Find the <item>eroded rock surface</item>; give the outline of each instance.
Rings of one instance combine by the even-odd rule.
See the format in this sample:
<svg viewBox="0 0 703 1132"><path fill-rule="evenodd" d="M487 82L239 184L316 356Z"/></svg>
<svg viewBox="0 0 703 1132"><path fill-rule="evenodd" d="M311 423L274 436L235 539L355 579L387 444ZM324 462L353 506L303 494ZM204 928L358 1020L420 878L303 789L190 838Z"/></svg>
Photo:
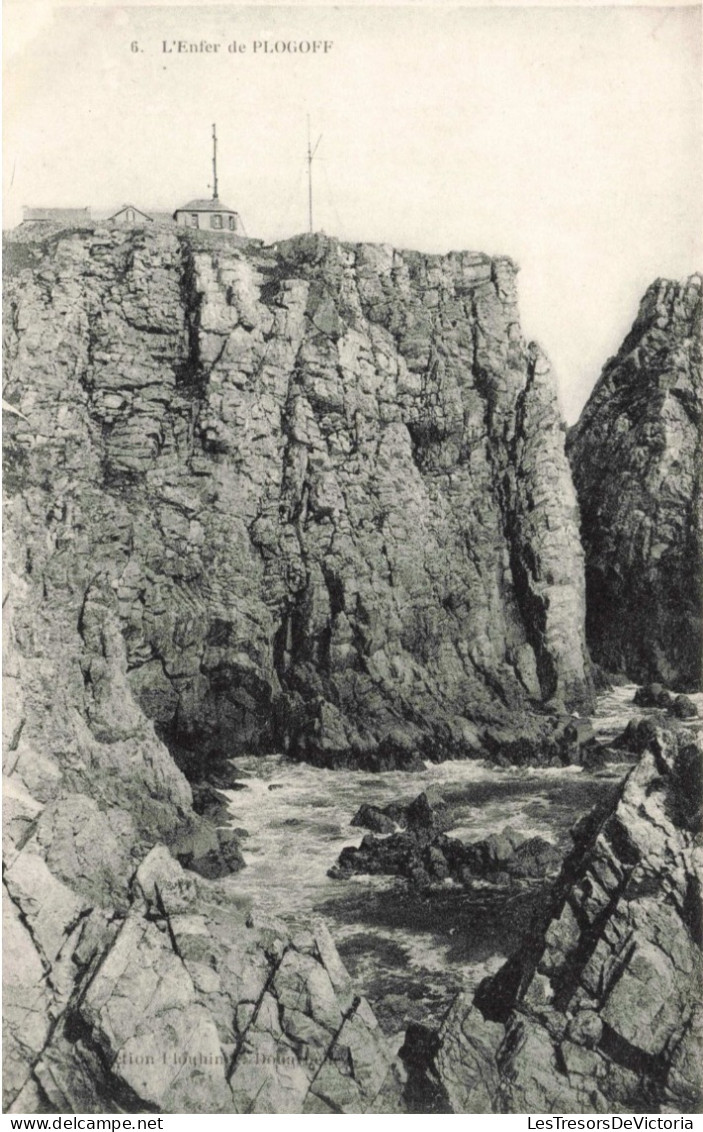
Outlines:
<svg viewBox="0 0 703 1132"><path fill-rule="evenodd" d="M623 672L636 681L658 681L683 691L702 687L703 609L701 588L703 511L701 436L701 411L703 407L703 371L701 355L703 336L702 276L695 275L680 283L660 279L646 291L635 323L617 355L608 362L576 426L570 432L567 447L581 510L587 581L587 640L594 660L611 672Z"/></svg>
<svg viewBox="0 0 703 1132"><path fill-rule="evenodd" d="M5 398L23 414L6 419L5 770L5 1102L15 1112L135 1111L334 1112L402 1111L402 1075L364 998L354 991L322 926L293 938L236 901L236 876L216 880L241 866L239 835L226 828L221 789L233 786L227 756L283 746L294 757L377 767L412 764L420 757L484 753L479 725L523 729L532 706L589 705L592 693L583 637L584 597L575 505L548 365L518 330L513 264L479 255L430 257L307 237L273 248L213 246L181 233L94 229L11 244L7 261Z"/></svg>
<svg viewBox="0 0 703 1132"><path fill-rule="evenodd" d="M537 347L525 343L519 328L513 263L470 252L436 257L372 246L347 246L321 236L298 238L271 248L215 245L180 232L94 229L8 247L6 398L25 415L8 419L6 486L14 493L7 515L19 575L30 574L49 600L65 603L82 632L90 728L130 743L134 724L111 712L110 655L124 648L122 681L185 767L195 758L277 748L314 761L383 767L481 751L474 720L519 724L532 703L590 704L592 693L583 637L583 567L575 503L549 366Z"/></svg>
<svg viewBox="0 0 703 1132"><path fill-rule="evenodd" d="M4 633L6 686L4 812L4 1102L13 1112L326 1112L402 1110L401 1078L368 1004L353 988L323 924L292 939L281 924L260 921L233 888L209 883L182 868L171 854L200 845L208 856L223 840L232 850L232 831L218 830L190 810L191 789L125 685L122 638L107 614L88 662L80 642L94 637L96 603L84 605L81 631L66 618L61 600L31 603L28 582L8 572ZM222 874L211 855L206 875ZM89 664L94 679L83 680Z"/></svg>
<svg viewBox="0 0 703 1132"><path fill-rule="evenodd" d="M135 874L125 915L100 915L52 878L39 857L22 851L8 872L6 909L10 978L6 996L8 1035L5 1062L6 1103L12 1112L136 1111L141 1112L325 1113L402 1111L402 1077L367 1002L355 992L324 924L291 939L276 922L261 923L227 891L204 884L182 870L162 845L151 850Z"/></svg>
<svg viewBox="0 0 703 1132"><path fill-rule="evenodd" d="M441 831L447 827L446 808L439 798L432 804L424 793L407 805L391 804L382 810L371 806L363 806L350 824L364 825L386 836L365 835L359 847L346 846L328 875L343 879L355 874L390 875L405 878L415 885L425 886L451 880L456 883L470 885L479 878L498 884L509 884L529 878L542 878L557 871L563 856L553 844L540 837L530 838L516 830L507 827L477 842L466 843Z"/></svg>
<svg viewBox="0 0 703 1132"><path fill-rule="evenodd" d="M626 779L613 806L584 818L575 832L576 844L556 883L549 912L503 969L479 988L475 1005L460 998L439 1033L411 1040L403 1056L416 1067L407 1095L419 1109L460 1112L478 1079L482 1106L488 1085L492 1112L696 1112L701 1095L701 847L701 741L684 732L654 727L643 755ZM471 1027L471 1017L478 1007L489 1026Z"/></svg>
<svg viewBox="0 0 703 1132"><path fill-rule="evenodd" d="M348 847L342 850L337 864L329 872L334 878L345 878L355 874L404 876L414 884L423 886L451 879L457 883L469 885L478 877L499 884L510 884L514 880L543 877L557 871L562 859L561 854L553 844L540 837L527 837L507 828L481 841L468 844L443 834L431 838L409 833L396 833L385 839L377 838L370 834L364 837L359 847Z"/></svg>
<svg viewBox="0 0 703 1132"><path fill-rule="evenodd" d="M125 680L122 636L108 612L96 623L99 602L84 603L80 628L65 614L71 602L31 592L31 583L8 571L3 634L5 651L3 832L4 1104L12 1112L349 1112L402 1111L402 1075L364 998L354 989L323 924L292 938L281 923L261 920L237 894L235 876L219 883L197 876L219 877L242 864L237 835L192 812L190 787L135 701Z"/></svg>

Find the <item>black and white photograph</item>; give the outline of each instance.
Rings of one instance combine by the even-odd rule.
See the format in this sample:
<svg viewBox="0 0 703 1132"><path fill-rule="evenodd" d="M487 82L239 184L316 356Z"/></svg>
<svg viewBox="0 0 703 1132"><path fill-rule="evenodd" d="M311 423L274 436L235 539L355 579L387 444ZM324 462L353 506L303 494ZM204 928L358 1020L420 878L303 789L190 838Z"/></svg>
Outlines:
<svg viewBox="0 0 703 1132"><path fill-rule="evenodd" d="M169 1119L214 1115L474 1115L487 1130L498 1115L523 1114L524 1128L693 1129L701 1106L703 1034L703 568L703 133L701 5L122 4L6 0L4 48L3 261L3 1109L13 1128L95 1128L184 1130Z"/></svg>

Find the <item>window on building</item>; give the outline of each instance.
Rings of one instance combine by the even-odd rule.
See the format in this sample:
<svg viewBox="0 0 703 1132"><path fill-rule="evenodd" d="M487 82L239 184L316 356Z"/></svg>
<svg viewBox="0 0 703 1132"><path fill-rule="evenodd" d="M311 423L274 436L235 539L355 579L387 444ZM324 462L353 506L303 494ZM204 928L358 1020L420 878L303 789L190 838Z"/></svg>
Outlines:
<svg viewBox="0 0 703 1132"><path fill-rule="evenodd" d="M190 213L190 226L194 228L199 228L199 217L198 213Z"/></svg>
<svg viewBox="0 0 703 1132"><path fill-rule="evenodd" d="M222 229L222 216L218 214L213 214L211 217L211 227L214 229Z"/></svg>
<svg viewBox="0 0 703 1132"><path fill-rule="evenodd" d="M128 211L127 209L127 221L129 222L133 222L135 218L135 215L133 210L129 209Z"/></svg>
<svg viewBox="0 0 703 1132"><path fill-rule="evenodd" d="M230 216L228 219L228 226L231 231L235 231L236 227L236 220L234 216Z"/></svg>

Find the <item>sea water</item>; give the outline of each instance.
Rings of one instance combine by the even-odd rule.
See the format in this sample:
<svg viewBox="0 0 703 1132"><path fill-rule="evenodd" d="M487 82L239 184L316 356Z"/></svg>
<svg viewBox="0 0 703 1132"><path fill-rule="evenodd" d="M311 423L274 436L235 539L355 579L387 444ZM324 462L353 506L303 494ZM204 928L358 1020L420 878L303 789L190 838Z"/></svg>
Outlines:
<svg viewBox="0 0 703 1132"><path fill-rule="evenodd" d="M629 764L611 764L595 774L577 768L498 768L484 761L448 761L416 771L390 771L376 774L351 770L328 770L287 761L281 756L237 758L236 767L245 776L243 789L228 792L233 825L249 831L242 847L247 866L227 882L238 894L252 896L256 908L285 920L292 927L308 927L317 915L325 918L347 968L364 991L387 1033L401 1034L411 1020L438 1024L458 990L473 991L484 975L495 972L526 935L533 916L545 903L549 882L536 880L508 887L479 882L468 891L449 881L423 893L399 878L360 875L337 881L326 875L345 846L358 845L367 831L349 824L362 802L382 806L392 801L409 801L431 786L439 786L450 817L449 834L470 843L509 826L527 836L541 836L567 851L572 844L569 832L575 821L595 804L616 791ZM597 737L606 743L622 731L629 719L647 714L633 704L634 684L601 694L592 721ZM703 696L692 697L703 707Z"/></svg>

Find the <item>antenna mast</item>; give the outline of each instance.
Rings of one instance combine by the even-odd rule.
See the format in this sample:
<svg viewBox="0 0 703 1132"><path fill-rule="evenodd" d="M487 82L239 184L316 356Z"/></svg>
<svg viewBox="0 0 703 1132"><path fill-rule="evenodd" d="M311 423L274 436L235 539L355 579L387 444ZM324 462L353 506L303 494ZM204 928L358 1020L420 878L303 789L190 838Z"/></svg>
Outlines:
<svg viewBox="0 0 703 1132"><path fill-rule="evenodd" d="M214 123L212 126L213 152L213 200L218 200L218 189L217 166L217 141L216 126Z"/></svg>
<svg viewBox="0 0 703 1132"><path fill-rule="evenodd" d="M307 131L308 139L307 152L308 174L308 209L309 231L312 235L313 229L313 203L312 180L312 162L323 135L319 136L314 148L311 147L310 128L310 117L308 114L307 119Z"/></svg>

